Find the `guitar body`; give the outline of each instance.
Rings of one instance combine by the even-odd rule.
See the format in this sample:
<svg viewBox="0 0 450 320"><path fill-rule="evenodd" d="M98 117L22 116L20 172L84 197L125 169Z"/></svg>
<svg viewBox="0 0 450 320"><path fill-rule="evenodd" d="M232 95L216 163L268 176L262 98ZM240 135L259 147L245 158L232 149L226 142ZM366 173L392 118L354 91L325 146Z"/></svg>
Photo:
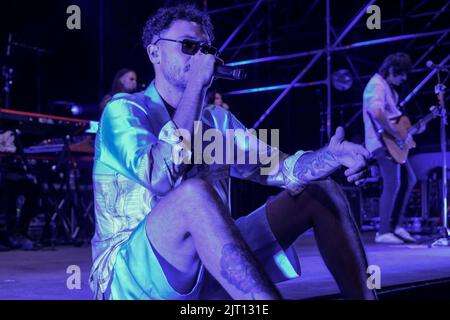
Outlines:
<svg viewBox="0 0 450 320"><path fill-rule="evenodd" d="M441 109L433 105L430 109L431 112L421 119L420 121L413 125L411 123L407 116L401 116L397 121L395 125L401 137L401 142L385 131L381 131L379 134L380 139L387 151L390 157L396 162L403 165L407 160L410 149L416 147L416 142L411 138L407 143L405 142L409 135L419 134L424 130L420 129L433 119L441 115ZM378 128L374 120L369 113L369 116L375 128Z"/></svg>
<svg viewBox="0 0 450 320"><path fill-rule="evenodd" d="M381 133L381 138L387 151L394 161L400 164L404 164L408 158L409 150L417 146L414 140L412 140L406 144L399 143L393 136L386 132ZM406 116L401 116L398 121L396 125L399 132L401 133L401 137L405 140L408 135L408 131L411 129L412 125L408 117Z"/></svg>

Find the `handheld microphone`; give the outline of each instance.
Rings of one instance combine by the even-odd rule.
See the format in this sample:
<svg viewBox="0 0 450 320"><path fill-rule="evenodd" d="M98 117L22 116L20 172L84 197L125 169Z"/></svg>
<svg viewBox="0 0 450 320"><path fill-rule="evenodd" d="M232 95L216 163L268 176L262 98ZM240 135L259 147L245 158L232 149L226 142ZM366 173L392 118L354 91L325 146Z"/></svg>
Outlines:
<svg viewBox="0 0 450 320"><path fill-rule="evenodd" d="M214 74L216 78L218 78L230 80L241 80L245 79L247 75L244 69L243 69L232 67L221 65L216 65Z"/></svg>
<svg viewBox="0 0 450 320"><path fill-rule="evenodd" d="M447 72L449 72L449 70L444 66L439 66L439 65L434 63L433 61L429 60L426 62L426 66L431 69L435 69L440 70Z"/></svg>

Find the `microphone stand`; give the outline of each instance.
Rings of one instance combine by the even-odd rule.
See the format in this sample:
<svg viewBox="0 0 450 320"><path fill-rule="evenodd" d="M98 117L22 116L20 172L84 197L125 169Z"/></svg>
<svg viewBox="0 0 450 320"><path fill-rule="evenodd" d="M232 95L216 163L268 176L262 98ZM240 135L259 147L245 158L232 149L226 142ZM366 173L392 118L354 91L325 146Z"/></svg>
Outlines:
<svg viewBox="0 0 450 320"><path fill-rule="evenodd" d="M41 94L42 80L42 56L45 54L50 54L51 52L49 50L35 46L32 46L22 42L14 42L14 41L10 44L18 48L21 48L35 53L37 58L37 73L36 84L37 106L37 111L39 114L42 110L41 111L42 103L41 98L42 98Z"/></svg>
<svg viewBox="0 0 450 320"><path fill-rule="evenodd" d="M34 52L37 56L37 65L38 69L36 89L37 91L37 111L40 112L41 110L41 80L42 76L41 63L41 57L45 54L51 54L52 52L46 49L35 46L32 46L22 42L12 41L13 34L9 33L6 51L6 60L10 59L11 55L11 51L14 47L23 49L28 50ZM4 79L5 83L4 87L1 89L4 93L4 108L8 110L11 106L10 92L13 81L14 69L8 66L8 61L2 67L2 75Z"/></svg>
<svg viewBox="0 0 450 320"><path fill-rule="evenodd" d="M4 80L4 85L2 89L4 93L4 108L6 109L10 109L11 104L10 95L11 91L11 87L13 83L13 75L14 71L12 67L7 67L9 66L6 65L2 66L2 76Z"/></svg>
<svg viewBox="0 0 450 320"><path fill-rule="evenodd" d="M12 67L8 66L10 54L12 46L12 33L9 33L8 38L8 40L6 50L6 55L5 63L2 67L2 76L4 80L4 85L2 89L4 93L4 107L5 109L9 109L11 100L10 99L11 87L13 83L13 77L14 71Z"/></svg>
<svg viewBox="0 0 450 320"><path fill-rule="evenodd" d="M440 115L441 119L440 126L440 138L441 142L442 162L442 225L439 231L441 238L433 242L432 246L450 246L450 242L448 224L448 213L447 178L447 146L446 133L447 117L445 105L445 98L444 98L446 87L444 84L445 80L441 82L440 74L440 70L438 68L437 72L438 82L435 88L435 92L438 98L439 105L440 109ZM446 79L449 77L447 75Z"/></svg>

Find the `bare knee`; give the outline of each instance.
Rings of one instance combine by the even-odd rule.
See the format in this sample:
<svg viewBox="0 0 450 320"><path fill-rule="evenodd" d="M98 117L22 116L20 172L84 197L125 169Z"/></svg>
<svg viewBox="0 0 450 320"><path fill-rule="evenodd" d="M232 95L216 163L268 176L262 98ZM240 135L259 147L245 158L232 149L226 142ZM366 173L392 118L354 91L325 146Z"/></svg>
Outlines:
<svg viewBox="0 0 450 320"><path fill-rule="evenodd" d="M194 178L185 180L176 188L164 197L155 207L146 225L153 224L155 220L159 220L165 224L173 225L182 230L187 230L187 225L186 221L190 221L200 216L207 205L206 203L210 201L209 198L214 198L214 193L215 191L211 184L203 180Z"/></svg>
<svg viewBox="0 0 450 320"><path fill-rule="evenodd" d="M207 195L212 195L212 194L214 190L213 186L208 182L205 180L197 178L193 178L183 181L179 187L184 193L190 195L188 196Z"/></svg>
<svg viewBox="0 0 450 320"><path fill-rule="evenodd" d="M212 185L208 182L202 179L192 178L185 181L179 186L178 195L179 198L183 203L185 205L201 207L207 204L207 203L219 201L219 197L216 191Z"/></svg>
<svg viewBox="0 0 450 320"><path fill-rule="evenodd" d="M335 181L331 179L324 179L326 180L321 180L316 182L315 184L317 185L321 188L324 193L329 194L335 192L340 192L342 189L340 185Z"/></svg>
<svg viewBox="0 0 450 320"><path fill-rule="evenodd" d="M306 189L309 194L316 200L322 203L331 201L332 198L336 198L345 197L343 193L341 188L338 183L331 179L327 179L325 180L315 181L309 184Z"/></svg>
<svg viewBox="0 0 450 320"><path fill-rule="evenodd" d="M210 217L214 217L215 215L224 213L224 206L217 192L210 183L202 179L193 178L185 181L179 186L178 192L180 196L179 201L184 218L190 220L197 220L199 219L204 220L204 215Z"/></svg>
<svg viewBox="0 0 450 320"><path fill-rule="evenodd" d="M323 207L328 210L321 210L322 213L331 213L342 217L351 215L350 208L346 197L341 187L338 183L331 179L327 179L325 180L315 181L308 186L306 190L314 200L318 202ZM315 215L318 216L320 212Z"/></svg>

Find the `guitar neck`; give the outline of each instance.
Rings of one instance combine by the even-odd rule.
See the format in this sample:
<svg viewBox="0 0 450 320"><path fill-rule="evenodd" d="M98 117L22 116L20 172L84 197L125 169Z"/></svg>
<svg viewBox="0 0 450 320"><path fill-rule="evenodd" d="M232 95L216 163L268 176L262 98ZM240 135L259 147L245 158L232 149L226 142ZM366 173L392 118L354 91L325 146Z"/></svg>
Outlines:
<svg viewBox="0 0 450 320"><path fill-rule="evenodd" d="M417 132L420 126L420 122L426 124L432 120L436 116L432 113L431 113L427 115L418 122L411 127L408 131L409 133L413 135L414 134Z"/></svg>

